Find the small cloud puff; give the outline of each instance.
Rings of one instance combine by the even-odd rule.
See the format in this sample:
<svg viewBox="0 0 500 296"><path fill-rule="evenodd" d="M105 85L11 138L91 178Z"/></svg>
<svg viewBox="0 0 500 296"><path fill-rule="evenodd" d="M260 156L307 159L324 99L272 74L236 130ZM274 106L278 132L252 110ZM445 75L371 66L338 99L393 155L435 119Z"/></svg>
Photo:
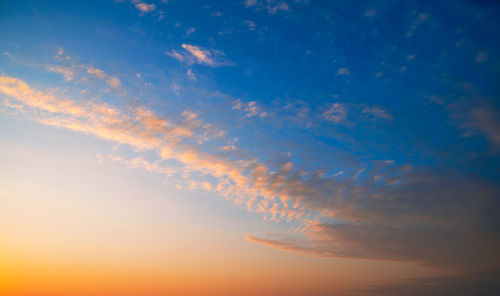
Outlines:
<svg viewBox="0 0 500 296"><path fill-rule="evenodd" d="M131 2L135 5L136 9L137 9L142 13L148 13L155 10L156 9L156 5L154 4L148 4L144 2L141 2L137 0L132 0Z"/></svg>

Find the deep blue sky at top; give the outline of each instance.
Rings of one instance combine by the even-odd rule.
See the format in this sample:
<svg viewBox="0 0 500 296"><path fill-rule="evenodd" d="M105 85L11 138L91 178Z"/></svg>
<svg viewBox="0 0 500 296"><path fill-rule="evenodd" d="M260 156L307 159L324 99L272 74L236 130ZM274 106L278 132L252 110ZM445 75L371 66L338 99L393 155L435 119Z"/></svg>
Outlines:
<svg viewBox="0 0 500 296"><path fill-rule="evenodd" d="M157 112L174 115L189 107L198 112L205 121L217 123L249 150L266 161L283 152L293 151L296 162L311 167L341 168L334 162L347 161L346 154L370 167L368 160L394 159L396 163L473 173L495 179L500 176L499 141L492 140L500 109L500 78L498 74L500 45L499 5L492 1L291 1L286 9L271 9L280 2L259 2L251 6L239 1L187 1L171 0L167 3L155 2L156 10L146 13L139 12L130 1L4 1L0 4L1 50L43 60L61 46L64 50L117 76L130 88L134 89L135 73L139 73L156 87L135 91L144 97L155 98ZM186 65L165 54L173 50L180 51L182 44L190 44L219 52L220 65L215 67L199 64ZM244 117L232 108L237 98L246 103L254 101L268 116ZM493 111L493 122L478 124L468 112L479 107ZM341 122L325 119L325 114L335 102L349 110ZM390 118L373 118L362 110L376 107L386 111ZM196 81L189 80L185 73L190 68L196 76ZM2 71L13 69L2 57ZM180 94L171 88L173 79L181 88ZM31 75L21 68L15 68L20 75Z"/></svg>

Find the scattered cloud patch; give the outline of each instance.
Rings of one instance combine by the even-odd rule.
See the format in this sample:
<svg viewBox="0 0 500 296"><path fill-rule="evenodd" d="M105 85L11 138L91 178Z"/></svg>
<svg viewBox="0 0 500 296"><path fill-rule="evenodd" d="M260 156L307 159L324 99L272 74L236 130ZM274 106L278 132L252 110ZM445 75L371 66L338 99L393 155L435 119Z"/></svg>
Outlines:
<svg viewBox="0 0 500 296"><path fill-rule="evenodd" d="M100 79L104 81L110 86L116 89L120 89L121 87L121 82L118 78L110 76L102 70L97 68L95 68L91 66L87 68L87 73L95 76Z"/></svg>
<svg viewBox="0 0 500 296"><path fill-rule="evenodd" d="M63 67L57 66L52 66L48 68L49 71L61 74L62 75L63 75L65 81L69 81L73 80L74 76L74 72L71 69Z"/></svg>
<svg viewBox="0 0 500 296"><path fill-rule="evenodd" d="M367 107L363 108L362 113L368 116L370 119L375 120L381 119L386 120L391 120L394 118L393 117L387 110L377 106L372 106L374 107Z"/></svg>
<svg viewBox="0 0 500 296"><path fill-rule="evenodd" d="M165 54L177 60L182 62L185 59L184 56L177 52L178 51L173 50L170 52L165 52Z"/></svg>
<svg viewBox="0 0 500 296"><path fill-rule="evenodd" d="M257 0L245 0L244 3L245 6L248 7L256 6L257 4Z"/></svg>
<svg viewBox="0 0 500 296"><path fill-rule="evenodd" d="M206 64L212 66L215 64L214 60L212 57L212 53L208 50L197 46L186 44L182 44L182 47L193 56L194 56L197 62L198 63L202 64Z"/></svg>
<svg viewBox="0 0 500 296"><path fill-rule="evenodd" d="M196 81L196 77L192 70L193 69L188 69L186 73L189 79L194 81L195 79Z"/></svg>
<svg viewBox="0 0 500 296"><path fill-rule="evenodd" d="M271 14L274 14L278 12L279 11L288 11L289 9L289 7L287 3L285 2L279 2L281 3L273 4L268 3L267 7L266 7L268 12Z"/></svg>
<svg viewBox="0 0 500 296"><path fill-rule="evenodd" d="M336 74L338 76L350 76L351 74L348 68L344 67L345 68L339 68Z"/></svg>
<svg viewBox="0 0 500 296"><path fill-rule="evenodd" d="M131 0L137 10L138 10L142 13L148 13L153 11L156 9L156 5L154 4L148 4L144 2L142 2L138 0Z"/></svg>
<svg viewBox="0 0 500 296"><path fill-rule="evenodd" d="M414 32L417 28L419 26L426 21L429 17L429 15L425 13L421 13L417 15L417 16L414 20L412 25L411 25L410 29L406 35L407 37L411 37L414 33Z"/></svg>
<svg viewBox="0 0 500 296"><path fill-rule="evenodd" d="M194 64L198 64L212 66L210 67L226 66L233 65L223 57L226 55L220 50L209 49L194 45L188 44L182 44L182 50L180 51L173 50L169 52L165 52L165 54L181 62L183 62L189 65Z"/></svg>
<svg viewBox="0 0 500 296"><path fill-rule="evenodd" d="M399 166L392 163L384 165L384 171L377 169L363 169L363 175L358 175L360 170L354 171L344 178L335 179L327 177L320 171L308 172L296 169L293 164L286 162L279 167L273 167L256 159L241 160L204 151L195 144L183 140L197 137L204 125L195 113L186 111L182 114L183 120L175 122L165 117L159 116L145 106L124 112L97 100L80 104L74 100L63 98L32 88L24 81L9 76L0 76L0 92L32 111L33 118L44 124L93 135L116 143L129 145L138 151L151 151L156 153L161 160L175 160L188 172L198 172L214 179L210 187L203 184L204 180L187 187L205 188L222 195L253 212L261 213L273 221L300 221L304 226L300 231L308 238L302 241L266 238L253 236L246 238L250 241L283 250L311 254L315 256L369 259L400 260L441 267L462 268L487 267L497 264L500 260L496 251L500 246L487 232L499 228L500 222L497 217L498 204L496 188L472 178L460 178L419 170L406 170L407 164ZM324 115L334 121L342 120L347 112L345 105L336 102ZM156 170L154 165L142 158L132 160L131 165ZM256 114L256 103L243 104L239 109ZM376 175L379 181L375 186L372 181Z"/></svg>
<svg viewBox="0 0 500 296"><path fill-rule="evenodd" d="M337 123L342 121L346 118L348 111L347 107L344 104L340 103L333 103L330 108L322 114L322 117L326 120L332 121Z"/></svg>
<svg viewBox="0 0 500 296"><path fill-rule="evenodd" d="M265 9L269 14L275 14L280 11L289 11L290 9L289 5L285 2L284 1L280 2L277 2L273 0L268 0L264 1L252 0L246 0L242 3L248 8L253 8L257 10Z"/></svg>
<svg viewBox="0 0 500 296"><path fill-rule="evenodd" d="M256 27L256 23L252 21L248 20L245 20L244 22L245 26L247 26L249 30L254 31Z"/></svg>

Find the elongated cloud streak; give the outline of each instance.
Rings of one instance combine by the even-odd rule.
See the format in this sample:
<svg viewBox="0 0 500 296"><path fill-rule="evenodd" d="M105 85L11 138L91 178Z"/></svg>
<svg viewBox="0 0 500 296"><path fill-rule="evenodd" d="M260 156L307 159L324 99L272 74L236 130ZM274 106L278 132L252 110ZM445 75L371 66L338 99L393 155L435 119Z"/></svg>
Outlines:
<svg viewBox="0 0 500 296"><path fill-rule="evenodd" d="M276 169L255 159L236 159L207 152L184 140L197 136L199 127L204 126L193 112L184 112L182 121L176 122L157 115L147 107L140 107L130 112L125 113L102 102L91 101L84 104L33 89L24 81L6 76L0 76L0 92L29 108L34 108L43 112L35 118L45 124L94 135L116 143L127 144L138 150L155 150L159 157L176 161L187 170L214 177L217 184L200 184L206 190L215 191L254 212L261 213L273 220L298 220L305 226L296 230L304 233L308 239L302 243L251 236L247 240L283 250L308 253L321 256L413 261L436 266L447 266L470 268L485 265L499 266L499 259L495 252L500 244L490 232L500 225L497 214L500 207L496 198L498 192L496 188L476 180L460 181L452 177L434 176L428 172L412 170L409 166L397 166L391 161L376 163L371 171L364 172L365 178L346 178L338 180L326 177L319 171L309 173L294 169L293 163L289 162ZM159 167L137 158L129 162L131 166L168 174ZM336 116L338 109L329 116ZM429 253L430 245L434 251Z"/></svg>

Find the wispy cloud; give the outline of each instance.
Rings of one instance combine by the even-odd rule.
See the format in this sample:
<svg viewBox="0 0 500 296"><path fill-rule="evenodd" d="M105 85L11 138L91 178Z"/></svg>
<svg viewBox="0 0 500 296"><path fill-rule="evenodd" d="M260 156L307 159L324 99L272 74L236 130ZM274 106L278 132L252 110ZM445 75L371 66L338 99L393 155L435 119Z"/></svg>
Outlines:
<svg viewBox="0 0 500 296"><path fill-rule="evenodd" d="M428 14L424 13L419 13L415 18L407 34L405 35L408 37L412 36L417 28L418 27L423 23L428 20L429 16Z"/></svg>
<svg viewBox="0 0 500 296"><path fill-rule="evenodd" d="M196 81L196 77L192 70L193 69L188 69L186 73L189 79L194 81L195 79Z"/></svg>
<svg viewBox="0 0 500 296"><path fill-rule="evenodd" d="M497 149L500 149L500 111L490 107L483 106L479 106L472 109L462 127L466 129L469 128L475 128L485 135Z"/></svg>
<svg viewBox="0 0 500 296"><path fill-rule="evenodd" d="M63 67L57 66L52 66L48 68L49 71L58 73L63 75L64 79L64 80L69 81L73 80L75 74L74 73L71 69Z"/></svg>
<svg viewBox="0 0 500 296"><path fill-rule="evenodd" d="M116 89L120 89L121 87L121 82L118 78L110 76L102 70L91 66L87 68L87 73L95 76L104 81L110 86Z"/></svg>
<svg viewBox="0 0 500 296"><path fill-rule="evenodd" d="M322 114L323 118L330 121L335 122L340 122L344 120L346 118L348 111L347 107L344 104L340 103L333 103L330 108Z"/></svg>
<svg viewBox="0 0 500 296"><path fill-rule="evenodd" d="M404 295L411 296L432 295L432 294L460 296L477 295L496 295L500 294L500 272L497 270L486 270L488 271L466 273L467 274L414 278L404 281L390 283L383 285L372 286L366 289L359 290L360 295L371 295L375 296L379 295L390 296Z"/></svg>
<svg viewBox="0 0 500 296"><path fill-rule="evenodd" d="M344 67L345 68L339 68L336 74L338 76L347 76L351 75L351 73L348 68Z"/></svg>
<svg viewBox="0 0 500 296"><path fill-rule="evenodd" d="M275 14L280 11L286 11L291 10L289 6L286 2L282 1L268 0L264 1L252 0L246 0L242 3L248 8L254 8L258 10L263 9L264 9L270 14Z"/></svg>
<svg viewBox="0 0 500 296"><path fill-rule="evenodd" d="M210 51L197 46L186 44L182 44L182 47L192 55L195 57L197 62L201 64L206 64L212 66L215 64L215 63L212 57L212 53Z"/></svg>
<svg viewBox="0 0 500 296"><path fill-rule="evenodd" d="M182 62L183 60L184 62L184 56L177 52L178 51L173 50L169 52L165 52L165 54L177 60Z"/></svg>
<svg viewBox="0 0 500 296"><path fill-rule="evenodd" d="M434 266L465 268L496 265L499 261L496 251L500 245L487 234L489 230L500 226L496 214L500 206L495 202L498 191L487 183L472 179L457 179L452 176L434 174L427 171L412 170L407 164L401 165L385 161L372 164L373 169L363 169L363 175L354 178L358 172L344 173L341 178L329 177L319 170L308 172L296 168L291 161L277 168L253 158L236 158L242 154L227 155L205 151L194 141L206 127L194 112L184 111L180 122L158 115L145 106L124 112L103 102L93 101L83 104L31 88L26 82L12 77L0 76L0 92L24 106L34 119L42 123L96 136L118 144L126 144L138 151L146 150L155 152L160 160L174 160L183 166L183 172L197 172L202 176L210 176L214 181L203 180L188 186L212 191L228 198L238 205L274 221L299 221L303 226L300 230L308 239L301 241L249 236L247 240L284 250L311 254L317 256L411 261ZM334 120L341 120L346 112L342 103L334 103L326 114ZM161 168L141 158L131 160L130 165L161 173ZM228 149L224 152L229 154L240 150ZM243 103L238 108L243 109L249 106ZM103 75L97 71L95 75Z"/></svg>
<svg viewBox="0 0 500 296"><path fill-rule="evenodd" d="M180 51L172 50L168 52L165 52L165 54L181 62L184 62L188 64L194 64L194 63L211 66L212 67L227 66L232 64L224 58L225 54L219 50L207 49L199 46L188 44L182 44L182 50Z"/></svg>
<svg viewBox="0 0 500 296"><path fill-rule="evenodd" d="M393 117L387 110L377 106L373 106L371 107L367 107L363 108L362 113L368 116L369 119L375 120L380 119L387 120L391 120L394 118Z"/></svg>

